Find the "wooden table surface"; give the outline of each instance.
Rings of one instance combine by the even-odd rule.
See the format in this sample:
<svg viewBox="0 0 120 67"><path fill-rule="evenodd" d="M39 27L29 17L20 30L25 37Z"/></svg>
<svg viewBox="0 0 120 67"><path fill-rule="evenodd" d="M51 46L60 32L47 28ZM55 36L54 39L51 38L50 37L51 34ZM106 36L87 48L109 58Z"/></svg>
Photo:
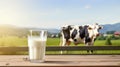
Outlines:
<svg viewBox="0 0 120 67"><path fill-rule="evenodd" d="M84 67L95 66L99 67L97 66L101 67L100 66L106 67L104 66L120 66L120 55L46 55L46 58L44 63L33 63L26 59L27 57L28 59L28 55L0 55L0 66L39 66L44 67L42 66L47 67L54 67L52 66L56 67L59 66L57 67L67 66L65 67L70 66L77 66Z"/></svg>

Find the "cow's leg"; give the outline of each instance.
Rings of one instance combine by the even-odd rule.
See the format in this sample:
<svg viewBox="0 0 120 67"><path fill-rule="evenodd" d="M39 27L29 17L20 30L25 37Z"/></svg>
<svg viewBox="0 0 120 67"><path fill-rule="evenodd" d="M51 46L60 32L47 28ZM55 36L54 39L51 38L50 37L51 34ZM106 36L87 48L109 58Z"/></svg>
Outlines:
<svg viewBox="0 0 120 67"><path fill-rule="evenodd" d="M89 53L89 50L87 50L87 53Z"/></svg>
<svg viewBox="0 0 120 67"><path fill-rule="evenodd" d="M92 47L94 45L94 41L92 41L91 44ZM91 50L91 53L93 53L93 50Z"/></svg>
<svg viewBox="0 0 120 67"><path fill-rule="evenodd" d="M68 40L68 42L67 40L65 46L70 46L71 42L71 41ZM67 54L70 52L66 50L67 51L63 51Z"/></svg>
<svg viewBox="0 0 120 67"><path fill-rule="evenodd" d="M93 43L92 42L88 42L87 44L86 42L86 46L93 46ZM87 53L91 53L92 55L93 51L94 50L87 50Z"/></svg>
<svg viewBox="0 0 120 67"><path fill-rule="evenodd" d="M89 46L93 46L93 42L89 42L89 44L88 42ZM93 54L93 50L90 50L90 53Z"/></svg>
<svg viewBox="0 0 120 67"><path fill-rule="evenodd" d="M60 46L65 46L66 44L66 38L65 40L63 33L62 36L60 39ZM63 54L63 51L60 51L61 54Z"/></svg>
<svg viewBox="0 0 120 67"><path fill-rule="evenodd" d="M71 44L71 41L66 41L65 45L68 46Z"/></svg>
<svg viewBox="0 0 120 67"><path fill-rule="evenodd" d="M66 38L65 40L64 35L62 32L62 37L60 39L60 46L65 46L66 42Z"/></svg>
<svg viewBox="0 0 120 67"><path fill-rule="evenodd" d="M62 42L61 46L66 46L66 39L63 39ZM61 49L61 54L63 54L63 51Z"/></svg>
<svg viewBox="0 0 120 67"><path fill-rule="evenodd" d="M89 46L87 42L85 45L88 46ZM87 50L87 53L89 53L89 50Z"/></svg>

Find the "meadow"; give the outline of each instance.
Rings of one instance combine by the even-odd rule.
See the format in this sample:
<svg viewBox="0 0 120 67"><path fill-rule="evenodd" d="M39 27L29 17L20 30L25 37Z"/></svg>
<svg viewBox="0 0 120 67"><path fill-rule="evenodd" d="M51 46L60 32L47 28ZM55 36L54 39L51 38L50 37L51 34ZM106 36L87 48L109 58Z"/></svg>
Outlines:
<svg viewBox="0 0 120 67"><path fill-rule="evenodd" d="M15 46L13 47L18 46L27 46L27 38L25 37L9 36L5 37L0 37L0 46L11 46L9 47L13 46L11 47ZM47 41L47 46L59 46L60 40L60 38L48 38ZM107 46L105 44L105 40L96 40L94 44L96 46ZM112 45L115 46L120 46L120 40L110 40L112 41ZM84 46L84 44L78 44L78 46ZM73 44L72 44L70 45L75 45Z"/></svg>
<svg viewBox="0 0 120 67"><path fill-rule="evenodd" d="M6 37L0 37L0 46L2 47L6 46L11 47L15 47L28 46L27 43L27 38L25 37L20 37L12 36L8 36ZM47 41L47 46L61 46L59 45L60 41L60 38L48 38ZM119 53L120 55L120 53L119 49L118 51L114 50L116 51L109 51L111 50L107 51L103 50L101 51L96 51L93 53L102 54L100 53L104 54L115 53ZM105 40L96 40L94 44L94 46L107 46L103 44L105 44ZM71 54L86 54L86 51L69 51L66 53ZM112 40L112 45L115 46L120 46L120 40ZM50 54L58 54L61 52L57 51L52 52L54 51L49 51L45 53ZM84 44L78 44L78 46L84 46ZM74 44L71 44L71 46L74 46ZM27 53L21 53L24 54L29 54ZM17 53L13 53L11 54L15 54Z"/></svg>

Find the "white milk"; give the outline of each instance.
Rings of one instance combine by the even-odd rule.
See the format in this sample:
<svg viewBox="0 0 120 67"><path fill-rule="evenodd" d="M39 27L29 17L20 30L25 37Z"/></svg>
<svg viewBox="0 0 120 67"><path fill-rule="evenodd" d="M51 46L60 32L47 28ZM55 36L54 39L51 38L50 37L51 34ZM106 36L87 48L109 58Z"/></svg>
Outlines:
<svg viewBox="0 0 120 67"><path fill-rule="evenodd" d="M44 62L45 58L45 49L46 43L46 39L41 38L43 39L39 38L41 37L34 37L28 36L28 40L29 52L29 57L31 61L36 62Z"/></svg>

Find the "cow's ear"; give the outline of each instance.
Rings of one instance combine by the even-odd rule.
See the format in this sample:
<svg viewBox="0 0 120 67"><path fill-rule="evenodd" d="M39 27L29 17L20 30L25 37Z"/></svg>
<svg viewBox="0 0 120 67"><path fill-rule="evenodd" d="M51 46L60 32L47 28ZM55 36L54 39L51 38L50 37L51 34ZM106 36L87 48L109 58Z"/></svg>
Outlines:
<svg viewBox="0 0 120 67"><path fill-rule="evenodd" d="M71 30L72 30L72 28L69 24L68 29Z"/></svg>
<svg viewBox="0 0 120 67"><path fill-rule="evenodd" d="M94 23L94 25L100 25L98 23Z"/></svg>
<svg viewBox="0 0 120 67"><path fill-rule="evenodd" d="M62 27L62 30L66 30L67 28L66 27Z"/></svg>
<svg viewBox="0 0 120 67"><path fill-rule="evenodd" d="M82 29L84 27L80 26L79 25L79 29Z"/></svg>
<svg viewBox="0 0 120 67"><path fill-rule="evenodd" d="M65 29L65 27L62 27L62 29Z"/></svg>
<svg viewBox="0 0 120 67"><path fill-rule="evenodd" d="M99 26L99 29L103 29L103 26Z"/></svg>
<svg viewBox="0 0 120 67"><path fill-rule="evenodd" d="M92 30L92 27L88 27L89 30Z"/></svg>

